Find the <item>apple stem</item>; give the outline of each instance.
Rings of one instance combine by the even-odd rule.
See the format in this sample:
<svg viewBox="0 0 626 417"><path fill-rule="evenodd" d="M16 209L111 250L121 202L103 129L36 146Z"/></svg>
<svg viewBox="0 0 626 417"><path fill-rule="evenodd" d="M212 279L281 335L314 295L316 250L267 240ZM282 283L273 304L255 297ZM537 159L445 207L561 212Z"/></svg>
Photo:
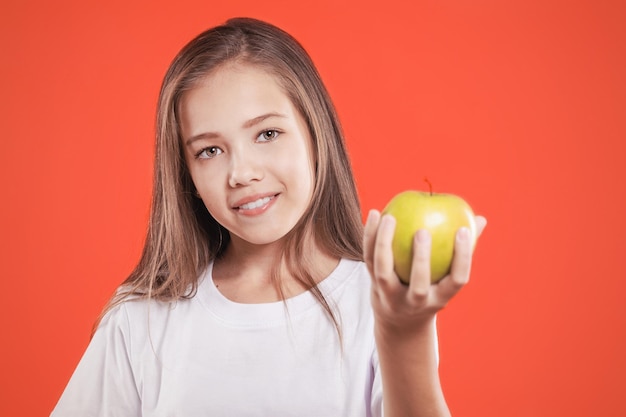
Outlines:
<svg viewBox="0 0 626 417"><path fill-rule="evenodd" d="M424 181L428 184L431 197L433 194L433 188L431 183L426 176L425 178L424 176Z"/></svg>

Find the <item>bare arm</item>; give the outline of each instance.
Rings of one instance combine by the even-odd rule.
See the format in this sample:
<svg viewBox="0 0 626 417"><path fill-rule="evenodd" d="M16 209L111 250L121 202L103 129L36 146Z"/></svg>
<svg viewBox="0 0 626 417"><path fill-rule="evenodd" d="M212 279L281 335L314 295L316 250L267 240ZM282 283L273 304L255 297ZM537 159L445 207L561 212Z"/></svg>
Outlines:
<svg viewBox="0 0 626 417"><path fill-rule="evenodd" d="M437 364L435 315L469 280L472 253L468 230L462 230L457 235L454 258L451 273L436 285L430 284L430 237L426 231L420 231L415 235L412 272L409 286L402 284L394 272L391 244L395 227L395 219L390 216L381 217L377 211L371 211L366 225L364 240L364 257L372 279L372 302L375 318L375 335L381 369L383 385L383 403L386 417L427 417L450 416L440 383ZM477 217L479 234L486 224L485 218Z"/></svg>

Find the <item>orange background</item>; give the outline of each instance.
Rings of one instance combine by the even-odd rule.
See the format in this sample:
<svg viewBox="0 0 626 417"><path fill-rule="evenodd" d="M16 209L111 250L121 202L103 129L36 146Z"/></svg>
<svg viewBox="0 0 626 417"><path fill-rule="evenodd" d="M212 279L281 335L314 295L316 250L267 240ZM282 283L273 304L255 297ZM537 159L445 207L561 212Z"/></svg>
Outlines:
<svg viewBox="0 0 626 417"><path fill-rule="evenodd" d="M626 310L625 221L626 61L626 10L624 1L524 1L452 0L363 2L359 1L152 1L110 0L101 4L75 0L4 1L0 7L0 122L2 149L0 156L0 262L2 266L0 416L43 416L51 411L88 343L90 328L105 301L138 260L146 226L151 182L155 101L162 76L177 50L199 32L236 14L267 19L295 35L311 53L336 103L346 131L364 211L382 207L393 194L407 188L424 188L427 175L437 191L460 194L490 222L477 248L471 283L440 316L441 375L452 414L467 417L508 416L626 416Z"/></svg>

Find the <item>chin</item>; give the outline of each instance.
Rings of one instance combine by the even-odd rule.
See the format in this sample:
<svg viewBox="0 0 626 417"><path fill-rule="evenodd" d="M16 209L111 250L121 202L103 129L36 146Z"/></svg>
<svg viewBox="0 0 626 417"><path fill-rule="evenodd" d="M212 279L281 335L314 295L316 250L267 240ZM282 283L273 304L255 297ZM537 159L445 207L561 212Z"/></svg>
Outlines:
<svg viewBox="0 0 626 417"><path fill-rule="evenodd" d="M266 233L251 234L245 233L238 235L238 239L244 243L245 243L257 246L264 246L273 244L283 240L286 236L288 232L282 233L272 233L264 232Z"/></svg>

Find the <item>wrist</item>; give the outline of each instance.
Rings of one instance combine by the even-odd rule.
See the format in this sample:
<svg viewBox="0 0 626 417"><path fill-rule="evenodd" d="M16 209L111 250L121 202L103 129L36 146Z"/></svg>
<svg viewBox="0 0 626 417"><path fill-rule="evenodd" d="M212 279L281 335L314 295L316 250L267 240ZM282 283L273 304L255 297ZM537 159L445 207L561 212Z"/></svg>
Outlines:
<svg viewBox="0 0 626 417"><path fill-rule="evenodd" d="M436 315L426 320L422 320L402 326L382 321L375 321L374 333L377 346L380 351L393 351L399 354L406 346L407 354L411 351L415 351L416 347L420 350L424 349L428 350L437 344Z"/></svg>

